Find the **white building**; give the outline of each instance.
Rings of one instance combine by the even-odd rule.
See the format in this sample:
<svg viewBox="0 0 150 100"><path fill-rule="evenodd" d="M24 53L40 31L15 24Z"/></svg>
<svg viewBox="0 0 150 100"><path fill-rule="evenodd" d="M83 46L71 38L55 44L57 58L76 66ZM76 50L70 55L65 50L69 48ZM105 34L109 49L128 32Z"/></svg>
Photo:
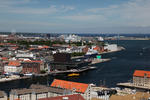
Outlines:
<svg viewBox="0 0 150 100"><path fill-rule="evenodd" d="M113 51L117 51L118 49L117 44L106 44L108 45L104 46L104 50Z"/></svg>
<svg viewBox="0 0 150 100"><path fill-rule="evenodd" d="M70 35L64 38L65 40L65 42L77 42L81 41L81 37L80 37L76 35Z"/></svg>
<svg viewBox="0 0 150 100"><path fill-rule="evenodd" d="M103 37L98 37L98 41L104 41Z"/></svg>
<svg viewBox="0 0 150 100"><path fill-rule="evenodd" d="M4 66L4 72L7 73L20 73L22 71L22 67L19 61L9 61L8 65Z"/></svg>

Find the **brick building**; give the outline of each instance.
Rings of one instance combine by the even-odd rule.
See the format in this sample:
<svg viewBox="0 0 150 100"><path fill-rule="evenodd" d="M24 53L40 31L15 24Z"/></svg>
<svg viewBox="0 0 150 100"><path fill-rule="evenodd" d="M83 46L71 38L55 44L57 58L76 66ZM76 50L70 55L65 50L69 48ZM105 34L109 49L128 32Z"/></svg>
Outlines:
<svg viewBox="0 0 150 100"><path fill-rule="evenodd" d="M23 73L34 73L39 74L40 72L40 62L35 62L37 61L33 62L35 61L25 61L27 62L23 62L21 63L23 67L22 72Z"/></svg>

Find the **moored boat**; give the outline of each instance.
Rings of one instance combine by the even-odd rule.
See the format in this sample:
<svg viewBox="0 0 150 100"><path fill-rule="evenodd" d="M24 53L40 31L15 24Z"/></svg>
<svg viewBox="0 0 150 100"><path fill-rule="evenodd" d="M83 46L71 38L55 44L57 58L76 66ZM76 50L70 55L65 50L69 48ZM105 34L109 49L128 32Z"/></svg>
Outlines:
<svg viewBox="0 0 150 100"><path fill-rule="evenodd" d="M77 73L72 73L67 75L70 77L77 76L81 75Z"/></svg>

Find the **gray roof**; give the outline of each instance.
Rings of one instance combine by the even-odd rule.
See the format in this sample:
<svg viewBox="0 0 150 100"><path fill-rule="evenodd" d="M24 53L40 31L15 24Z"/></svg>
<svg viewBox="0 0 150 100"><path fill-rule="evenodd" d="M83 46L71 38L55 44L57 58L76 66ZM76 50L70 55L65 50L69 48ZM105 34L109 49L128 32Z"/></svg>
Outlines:
<svg viewBox="0 0 150 100"><path fill-rule="evenodd" d="M29 89L15 89L11 90L11 94L21 95L35 93L37 94L49 92L59 94L63 94L71 92L70 91L65 89L63 89L52 87L48 87L44 86L46 87L43 86L43 88L37 88L39 87L35 88L32 88L35 86L31 86L33 87Z"/></svg>
<svg viewBox="0 0 150 100"><path fill-rule="evenodd" d="M36 84L32 84L30 87L30 89L38 89L47 88L47 86L43 85Z"/></svg>
<svg viewBox="0 0 150 100"><path fill-rule="evenodd" d="M14 94L19 95L28 94L32 93L33 89L29 89L23 88L25 89L15 89L11 90L11 94Z"/></svg>

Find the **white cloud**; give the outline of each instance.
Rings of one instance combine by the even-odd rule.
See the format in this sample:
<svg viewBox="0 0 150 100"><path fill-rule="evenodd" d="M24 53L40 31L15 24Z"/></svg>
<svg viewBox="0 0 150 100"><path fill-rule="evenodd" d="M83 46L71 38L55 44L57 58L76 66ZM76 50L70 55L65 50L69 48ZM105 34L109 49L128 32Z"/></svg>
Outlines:
<svg viewBox="0 0 150 100"><path fill-rule="evenodd" d="M55 6L51 6L47 8L33 8L25 7L17 8L19 7L8 8L10 9L12 10L8 10L6 11L10 13L21 14L49 14L57 12L58 10Z"/></svg>
<svg viewBox="0 0 150 100"><path fill-rule="evenodd" d="M92 8L87 10L87 12L97 13L102 12L108 10L117 9L119 7L116 5L112 5L106 8Z"/></svg>
<svg viewBox="0 0 150 100"><path fill-rule="evenodd" d="M16 17L18 17L17 15L21 14L32 15L54 15L52 16L44 17L49 20L49 21L53 19L52 23L44 22L37 16L31 17L33 18L35 17L34 21L28 21L10 22L10 23L14 23L9 27L13 27L13 25L17 27L23 27L23 25L27 27L31 27L32 26L40 28L46 28L41 26L52 27L56 27L58 28L59 26L67 29L76 28L76 30L81 28L85 29L94 30L103 29L104 26L106 31L108 29L107 28L111 30L117 30L117 28L121 27L120 30L123 30L124 27L126 27L125 30L131 30L131 28L134 30L139 28L141 31L148 29L150 26L150 12L149 14L150 8L150 0L130 0L121 4L113 5L111 5L107 7L101 8L102 7L96 8L92 7L94 8L83 10L85 11L76 8L72 6L60 5L52 5L48 7L43 7L39 6L39 8L35 3L34 7L30 6L26 6L23 4L33 3L33 1L33 0L0 0L0 13L16 14ZM9 26L9 22L7 24L6 22L6 27ZM25 6L15 6L21 4ZM37 19L41 20L40 22L36 21ZM4 22L0 24L3 26L5 22ZM72 12L71 11L75 10L76 11ZM64 24L59 24L59 23L63 23ZM34 1L38 1L39 0L35 0ZM69 11L72 13L68 13ZM56 22L58 23L53 23Z"/></svg>
<svg viewBox="0 0 150 100"><path fill-rule="evenodd" d="M94 14L92 13L97 14L102 14L105 18L109 19L108 22L110 25L114 24L114 25L131 26L142 26L140 27L147 26L145 27L150 26L150 12L149 14L150 8L150 0L132 0L128 2L123 4L117 5L112 5L108 7L104 8L92 8L87 10L88 12Z"/></svg>
<svg viewBox="0 0 150 100"><path fill-rule="evenodd" d="M0 6L10 6L14 5L23 4L30 3L32 1L30 0L0 0Z"/></svg>
<svg viewBox="0 0 150 100"><path fill-rule="evenodd" d="M107 20L101 15L84 15L80 14L82 15L77 15L67 16L59 17L62 19L67 19L75 21L94 21L98 19L101 20Z"/></svg>
<svg viewBox="0 0 150 100"><path fill-rule="evenodd" d="M50 14L55 13L59 12L58 13L65 12L76 9L72 6L66 6L64 5L60 6L52 5L48 7L39 7L38 5L34 5L34 7L30 6L30 7L25 6L21 7L22 6L16 6L22 4L22 5L25 4L30 4L28 3L32 4L30 3L34 4L32 3L36 4L38 2L34 0L0 0L0 13L7 13L22 14Z"/></svg>

